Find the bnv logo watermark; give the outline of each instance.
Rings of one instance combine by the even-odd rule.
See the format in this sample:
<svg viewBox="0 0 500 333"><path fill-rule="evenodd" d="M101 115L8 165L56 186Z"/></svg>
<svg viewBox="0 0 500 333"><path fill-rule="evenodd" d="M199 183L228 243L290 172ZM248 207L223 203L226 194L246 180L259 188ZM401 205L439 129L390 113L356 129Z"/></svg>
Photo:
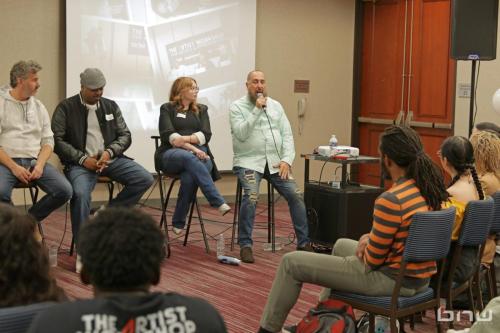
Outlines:
<svg viewBox="0 0 500 333"><path fill-rule="evenodd" d="M437 320L440 322L453 322L454 320L459 321L463 319L468 319L471 323L475 319L476 321L483 322L488 322L492 321L493 314L491 310L483 311L482 313L476 312L475 317L473 312L469 310L463 310L457 311L440 309L437 313Z"/></svg>

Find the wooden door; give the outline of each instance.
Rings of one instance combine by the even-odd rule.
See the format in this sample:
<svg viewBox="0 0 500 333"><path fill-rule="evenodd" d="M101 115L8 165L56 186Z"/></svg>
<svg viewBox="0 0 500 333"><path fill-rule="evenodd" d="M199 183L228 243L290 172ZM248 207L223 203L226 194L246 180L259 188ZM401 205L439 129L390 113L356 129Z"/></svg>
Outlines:
<svg viewBox="0 0 500 333"><path fill-rule="evenodd" d="M359 140L360 154L374 156L378 156L378 145L380 133L399 116L403 116L420 134L426 151L437 160L435 153L443 139L451 133L455 79L455 62L449 58L450 39L449 35L450 19L450 0L380 0L375 2L362 2L361 57L360 61L361 71L359 86L359 107L355 133L360 133L353 141ZM359 169L358 180L363 183L379 184L380 166L366 165Z"/></svg>

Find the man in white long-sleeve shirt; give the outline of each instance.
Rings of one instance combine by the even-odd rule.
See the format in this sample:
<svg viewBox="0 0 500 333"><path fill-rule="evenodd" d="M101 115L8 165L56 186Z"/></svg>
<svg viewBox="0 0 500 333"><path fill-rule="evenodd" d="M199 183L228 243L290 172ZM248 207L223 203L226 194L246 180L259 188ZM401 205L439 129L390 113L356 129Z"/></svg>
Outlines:
<svg viewBox="0 0 500 333"><path fill-rule="evenodd" d="M56 168L46 163L52 152L54 145L54 141L48 112L42 103L34 97L40 86L38 76L41 66L33 61L20 61L13 66L10 72L10 87L5 87L0 90L0 201L10 203L12 190L17 183L35 183L47 194L28 210L39 222L70 199L72 195L72 187L63 175Z"/></svg>
<svg viewBox="0 0 500 333"><path fill-rule="evenodd" d="M267 96L265 76L262 71L255 70L248 74L246 84L248 94L233 103L230 108L230 119L234 154L233 163L233 170L238 177L243 189L243 194L240 212L239 236L240 256L243 262L254 263L252 248L252 232L260 182L262 178L266 178L288 202L291 216L297 238L297 249L311 251L308 235L308 229L305 205L301 194L298 190L290 169L295 156L294 142L290 125L283 108L279 102Z"/></svg>

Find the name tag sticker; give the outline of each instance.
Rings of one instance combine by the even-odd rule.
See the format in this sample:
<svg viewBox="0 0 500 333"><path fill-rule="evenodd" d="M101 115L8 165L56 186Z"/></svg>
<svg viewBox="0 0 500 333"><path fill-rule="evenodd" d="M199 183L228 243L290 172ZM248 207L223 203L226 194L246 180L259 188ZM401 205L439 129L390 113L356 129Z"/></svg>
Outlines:
<svg viewBox="0 0 500 333"><path fill-rule="evenodd" d="M105 117L106 121L110 121L114 119L114 118L113 114L105 114Z"/></svg>
<svg viewBox="0 0 500 333"><path fill-rule="evenodd" d="M184 118L186 118L186 114L184 113L177 113L177 117Z"/></svg>

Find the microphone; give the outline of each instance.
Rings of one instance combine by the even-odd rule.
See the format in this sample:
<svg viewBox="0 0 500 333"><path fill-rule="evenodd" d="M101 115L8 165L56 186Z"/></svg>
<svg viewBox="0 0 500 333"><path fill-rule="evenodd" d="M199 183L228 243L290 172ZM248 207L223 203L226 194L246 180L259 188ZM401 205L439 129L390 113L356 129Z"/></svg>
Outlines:
<svg viewBox="0 0 500 333"><path fill-rule="evenodd" d="M262 97L264 97L263 93L259 92L258 94L257 92L257 99L258 99ZM262 105L262 108L265 113L267 108L267 107L264 103L264 105Z"/></svg>
<svg viewBox="0 0 500 333"><path fill-rule="evenodd" d="M38 160L34 159L30 161L30 166L29 171L31 172L34 168L36 165L37 161Z"/></svg>

